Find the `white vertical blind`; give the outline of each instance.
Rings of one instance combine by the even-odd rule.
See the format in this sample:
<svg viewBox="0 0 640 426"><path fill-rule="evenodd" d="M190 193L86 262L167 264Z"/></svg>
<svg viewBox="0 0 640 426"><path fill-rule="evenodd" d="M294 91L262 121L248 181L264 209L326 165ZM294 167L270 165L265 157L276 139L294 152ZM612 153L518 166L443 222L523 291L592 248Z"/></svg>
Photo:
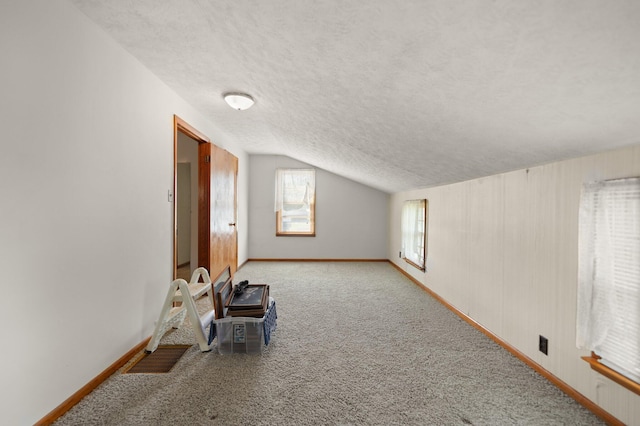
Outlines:
<svg viewBox="0 0 640 426"><path fill-rule="evenodd" d="M631 178L587 184L583 188L580 209L579 260L579 277L576 344L580 348L591 350L601 357L602 363L635 381L640 383L640 178Z"/></svg>
<svg viewBox="0 0 640 426"><path fill-rule="evenodd" d="M402 216L402 252L405 259L413 263L424 270L425 267L426 247L426 199L408 200L403 203Z"/></svg>

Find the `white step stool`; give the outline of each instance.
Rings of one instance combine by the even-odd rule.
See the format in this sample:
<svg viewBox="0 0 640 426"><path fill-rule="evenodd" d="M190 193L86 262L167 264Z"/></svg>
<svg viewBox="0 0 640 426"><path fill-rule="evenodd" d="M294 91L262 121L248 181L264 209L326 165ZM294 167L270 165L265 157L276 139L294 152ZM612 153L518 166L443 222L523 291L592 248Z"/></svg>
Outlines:
<svg viewBox="0 0 640 426"><path fill-rule="evenodd" d="M200 266L193 273L189 284L183 279L174 280L170 286L152 337L145 350L148 354L154 352L157 348L161 339L170 328L179 328L188 314L197 341L203 353L211 350L211 342L206 336L206 327L214 327L213 322L215 315L213 287L208 271ZM210 308L200 316L197 310L195 301L206 294L209 301ZM203 282L198 282L202 276ZM189 293L189 297L182 296ZM180 306L173 306L178 302Z"/></svg>

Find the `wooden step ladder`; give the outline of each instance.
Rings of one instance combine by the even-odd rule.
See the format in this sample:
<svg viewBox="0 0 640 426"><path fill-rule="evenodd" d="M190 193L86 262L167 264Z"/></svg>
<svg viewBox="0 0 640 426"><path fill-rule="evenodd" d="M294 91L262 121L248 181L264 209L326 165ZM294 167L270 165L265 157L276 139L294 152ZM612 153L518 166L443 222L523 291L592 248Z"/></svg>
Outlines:
<svg viewBox="0 0 640 426"><path fill-rule="evenodd" d="M208 272L205 268L199 267L193 273L189 284L183 279L176 279L171 283L152 337L145 350L148 354L154 352L157 348L161 339L170 328L179 328L188 316L196 338L202 352L211 351L211 345L214 335L212 327L215 327L213 323L215 316L213 286ZM195 302L206 293L209 303L209 309L201 315L198 313ZM207 338L206 331L210 326L209 335ZM199 282L201 278L203 282Z"/></svg>

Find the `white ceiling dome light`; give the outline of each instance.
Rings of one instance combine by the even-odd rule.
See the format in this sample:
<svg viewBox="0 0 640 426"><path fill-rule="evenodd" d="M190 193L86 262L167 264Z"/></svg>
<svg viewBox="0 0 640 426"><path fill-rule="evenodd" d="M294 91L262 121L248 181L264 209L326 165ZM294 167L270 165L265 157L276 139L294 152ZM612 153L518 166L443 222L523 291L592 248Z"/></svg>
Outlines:
<svg viewBox="0 0 640 426"><path fill-rule="evenodd" d="M234 92L230 92L223 95L224 100L226 101L228 105L237 110L245 110L251 107L255 103L253 99L250 95L244 93Z"/></svg>

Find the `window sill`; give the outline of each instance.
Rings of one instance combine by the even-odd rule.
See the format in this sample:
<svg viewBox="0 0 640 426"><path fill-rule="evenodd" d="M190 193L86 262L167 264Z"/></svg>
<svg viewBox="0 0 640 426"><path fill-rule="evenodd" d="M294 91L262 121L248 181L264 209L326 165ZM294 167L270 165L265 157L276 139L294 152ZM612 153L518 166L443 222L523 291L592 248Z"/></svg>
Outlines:
<svg viewBox="0 0 640 426"><path fill-rule="evenodd" d="M276 235L276 237L286 236L301 237L314 237L316 236L315 233L283 233L277 232Z"/></svg>
<svg viewBox="0 0 640 426"><path fill-rule="evenodd" d="M589 363L592 369L624 387L636 394L640 395L640 384L632 380L612 369L602 364L598 360L601 358L596 355L593 351L591 356L585 356L581 358Z"/></svg>
<svg viewBox="0 0 640 426"><path fill-rule="evenodd" d="M403 257L403 260L412 266L418 269L423 272L426 272L426 268L424 267L422 267L415 263L405 257Z"/></svg>

